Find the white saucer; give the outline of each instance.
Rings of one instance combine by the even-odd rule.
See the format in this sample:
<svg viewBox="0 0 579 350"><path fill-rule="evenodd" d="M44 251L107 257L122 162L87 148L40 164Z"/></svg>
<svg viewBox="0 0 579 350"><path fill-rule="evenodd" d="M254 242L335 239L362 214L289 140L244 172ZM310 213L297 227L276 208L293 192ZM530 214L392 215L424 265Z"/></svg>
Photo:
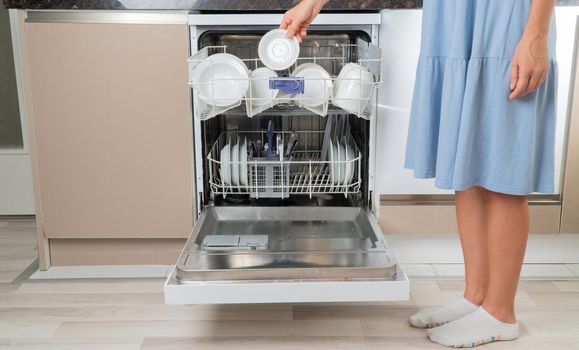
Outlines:
<svg viewBox="0 0 579 350"><path fill-rule="evenodd" d="M288 68L294 64L299 54L300 49L299 44L296 38L287 39L287 31L283 29L274 29L265 34L259 42L258 51L260 59L266 67L276 70L283 70Z"/></svg>

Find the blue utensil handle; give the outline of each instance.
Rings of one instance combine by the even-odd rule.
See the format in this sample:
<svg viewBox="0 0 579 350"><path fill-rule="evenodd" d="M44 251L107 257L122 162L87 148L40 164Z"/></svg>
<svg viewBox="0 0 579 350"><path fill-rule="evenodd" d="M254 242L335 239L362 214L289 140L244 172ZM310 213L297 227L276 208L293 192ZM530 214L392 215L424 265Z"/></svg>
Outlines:
<svg viewBox="0 0 579 350"><path fill-rule="evenodd" d="M280 90L288 94L304 94L304 78L270 78L269 83L269 89L275 89Z"/></svg>

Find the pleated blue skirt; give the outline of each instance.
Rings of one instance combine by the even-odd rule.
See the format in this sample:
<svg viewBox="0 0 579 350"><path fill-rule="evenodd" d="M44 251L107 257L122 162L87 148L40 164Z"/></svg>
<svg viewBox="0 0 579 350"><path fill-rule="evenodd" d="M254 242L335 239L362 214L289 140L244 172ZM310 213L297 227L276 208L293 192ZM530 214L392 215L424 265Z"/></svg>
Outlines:
<svg viewBox="0 0 579 350"><path fill-rule="evenodd" d="M555 19L551 21L549 41L550 70L545 82L537 91L517 100L509 100L512 56L525 28L530 11L531 0L424 0L421 52L418 64L406 150L405 167L413 170L416 178L434 178L438 188L460 191L477 185L492 191L516 195L525 195L533 192L552 193L554 189L554 144L555 140L557 68L555 58Z"/></svg>

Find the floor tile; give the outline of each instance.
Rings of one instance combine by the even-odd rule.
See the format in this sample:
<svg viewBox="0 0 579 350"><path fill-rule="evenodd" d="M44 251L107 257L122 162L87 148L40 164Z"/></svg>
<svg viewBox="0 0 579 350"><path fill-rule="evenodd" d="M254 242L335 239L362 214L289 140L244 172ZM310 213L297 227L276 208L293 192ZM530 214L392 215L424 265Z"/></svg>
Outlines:
<svg viewBox="0 0 579 350"><path fill-rule="evenodd" d="M464 277L464 265L462 264L433 264L433 266L438 276L443 277Z"/></svg>
<svg viewBox="0 0 579 350"><path fill-rule="evenodd" d="M162 293L132 293L110 294L20 294L16 293L0 300L0 307L64 307L119 306L164 304L164 298Z"/></svg>
<svg viewBox="0 0 579 350"><path fill-rule="evenodd" d="M56 321L48 321L26 320L22 321L5 319L0 319L0 339L23 338L47 338L52 336L60 325L60 322Z"/></svg>
<svg viewBox="0 0 579 350"><path fill-rule="evenodd" d="M104 338L49 338L47 339L20 339L0 340L0 349L27 350L140 350L142 343L142 338L114 338L110 339Z"/></svg>
<svg viewBox="0 0 579 350"><path fill-rule="evenodd" d="M530 298L531 298L538 308L542 309L561 310L575 310L579 311L579 293L562 293L558 294L548 293L529 293Z"/></svg>
<svg viewBox="0 0 579 350"><path fill-rule="evenodd" d="M425 332L421 332L417 332L413 337L380 337L376 336L372 337L365 337L366 345L367 350L397 350L401 349L408 350L436 349L441 350L441 345L434 343L427 338Z"/></svg>
<svg viewBox="0 0 579 350"><path fill-rule="evenodd" d="M521 273L521 277L544 278L574 277L574 275L565 265L561 264L524 264Z"/></svg>
<svg viewBox="0 0 579 350"><path fill-rule="evenodd" d="M436 276L436 272L432 264L400 264L400 268L410 277L432 277Z"/></svg>
<svg viewBox="0 0 579 350"><path fill-rule="evenodd" d="M244 320L248 321L259 320L290 320L294 317L291 305L283 304L273 305L165 305L154 305L109 306L51 307L12 307L0 308L0 318L6 319L21 320L76 321L122 321L197 320Z"/></svg>
<svg viewBox="0 0 579 350"><path fill-rule="evenodd" d="M412 292L440 292L439 286L438 285L436 281L432 280L428 281L424 280L415 280L410 282L410 287Z"/></svg>
<svg viewBox="0 0 579 350"><path fill-rule="evenodd" d="M579 264L565 264L566 267L570 270L577 276L579 277Z"/></svg>
<svg viewBox="0 0 579 350"><path fill-rule="evenodd" d="M579 293L579 281L556 281L552 283L554 284L559 291L566 292L574 292Z"/></svg>
<svg viewBox="0 0 579 350"><path fill-rule="evenodd" d="M84 293L91 294L109 294L132 293L163 293L164 280L157 280L155 281L136 281L132 282L128 281L108 282L76 282L72 283L36 282L23 283L15 293L22 294L80 294Z"/></svg>
<svg viewBox="0 0 579 350"><path fill-rule="evenodd" d="M520 321L524 323L525 327L531 336L539 338L575 338L578 345L579 343L579 313L575 310L561 310L555 311L547 309L543 310L526 310L518 312L517 316Z"/></svg>
<svg viewBox="0 0 579 350"><path fill-rule="evenodd" d="M320 350L366 350L363 337L254 337L241 336L237 337L229 337L165 338L160 338L148 337L144 339L142 350L226 350L230 349L235 350L309 350L313 349Z"/></svg>
<svg viewBox="0 0 579 350"><path fill-rule="evenodd" d="M361 336L362 332L359 320L306 320L284 321L279 321L145 321L107 322L63 322L56 332L54 337L118 337L122 336L129 337L222 337L257 336L269 337L282 336L290 337L315 336L346 337Z"/></svg>

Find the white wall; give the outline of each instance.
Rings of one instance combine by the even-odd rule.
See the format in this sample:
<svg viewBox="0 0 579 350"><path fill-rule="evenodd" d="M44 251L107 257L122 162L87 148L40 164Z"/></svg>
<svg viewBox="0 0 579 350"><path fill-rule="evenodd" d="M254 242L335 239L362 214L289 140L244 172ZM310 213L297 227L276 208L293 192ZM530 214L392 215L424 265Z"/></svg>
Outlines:
<svg viewBox="0 0 579 350"><path fill-rule="evenodd" d="M384 194L426 194L449 193L435 188L433 180L424 180L414 179L411 171L403 168L406 138L415 76L415 71L419 53L422 10L383 10L382 15L382 23L380 33L380 44L383 49L383 83L379 96L377 152L376 179L376 192ZM557 192L559 192L562 165L564 140L567 117L569 112L568 107L573 48L575 40L576 19L579 14L579 7L558 7L556 10L558 35L557 50L559 69L558 121L556 145L556 168L555 181Z"/></svg>
<svg viewBox="0 0 579 350"><path fill-rule="evenodd" d="M0 64L0 128L8 128L8 131L0 132L0 137L6 137L0 145L0 215L29 215L35 212L34 203L31 161L28 145L26 116L18 100L19 93L18 88L22 86L19 73L19 46L18 41L15 37L15 27L14 15L16 10L10 10L10 17L8 10L2 9L0 13ZM7 139L12 141L6 143ZM19 139L19 143L14 141Z"/></svg>

